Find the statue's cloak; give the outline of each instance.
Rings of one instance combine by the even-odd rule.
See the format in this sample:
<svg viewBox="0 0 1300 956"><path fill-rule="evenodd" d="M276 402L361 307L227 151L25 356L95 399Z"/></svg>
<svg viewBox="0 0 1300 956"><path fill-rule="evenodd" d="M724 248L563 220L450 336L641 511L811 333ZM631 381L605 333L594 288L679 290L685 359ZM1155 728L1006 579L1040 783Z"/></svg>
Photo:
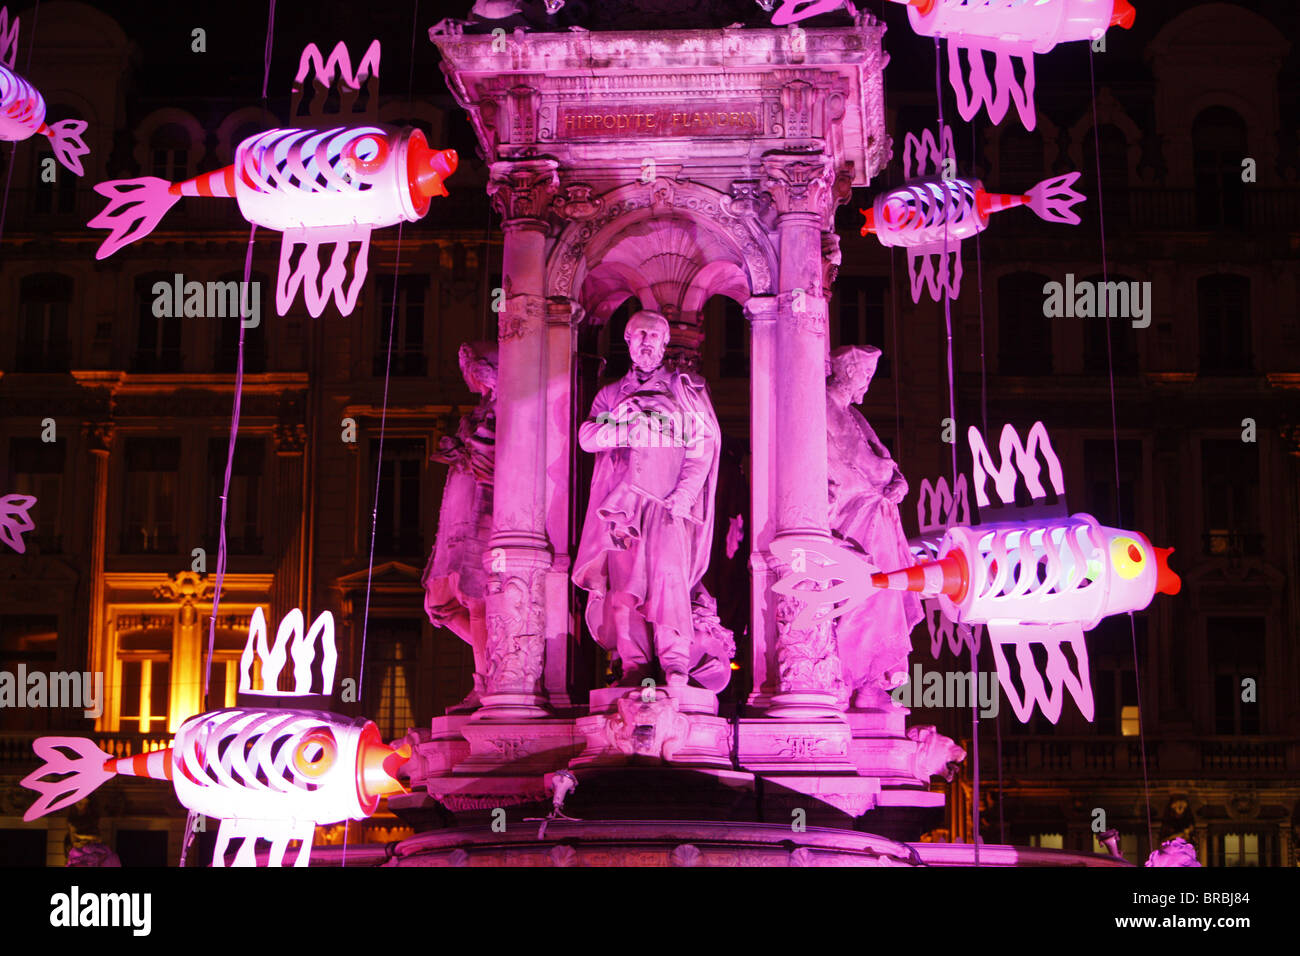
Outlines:
<svg viewBox="0 0 1300 956"><path fill-rule="evenodd" d="M638 381L635 370L600 390L580 434L592 434L625 400L657 395L672 402L670 413L682 442L670 448L611 447L598 449L587 510L572 576L574 583L589 592L586 615L589 631L603 648L616 650L616 635L606 630L604 604L609 586L608 555L614 551L642 548L646 564L645 587L635 594L637 611L651 624L670 627L688 635L694 633L691 602L708 567L712 546L721 434L704 379L692 374L659 368L644 382ZM690 520L672 518L667 508L653 499L666 497L676 484L687 488L695 495Z"/></svg>

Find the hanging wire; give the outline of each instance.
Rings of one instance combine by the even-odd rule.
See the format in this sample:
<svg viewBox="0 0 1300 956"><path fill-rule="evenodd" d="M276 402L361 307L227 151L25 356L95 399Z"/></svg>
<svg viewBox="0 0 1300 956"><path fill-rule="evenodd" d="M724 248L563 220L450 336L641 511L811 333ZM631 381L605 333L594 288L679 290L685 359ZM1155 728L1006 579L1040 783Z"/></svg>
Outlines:
<svg viewBox="0 0 1300 956"><path fill-rule="evenodd" d="M202 686L202 706L206 707L210 685L211 671L220 601L226 566L227 550L226 529L229 493L241 411L246 342L244 316L246 302L246 292L250 287L251 270L257 225L250 224L239 303L240 327L236 363L233 404L222 490L218 542L218 551ZM264 79L261 98L264 115L268 112L266 76L268 76L273 44L275 0L269 0L268 20L264 56ZM192 810L188 813L179 866L184 867L198 814Z"/></svg>
<svg viewBox="0 0 1300 956"><path fill-rule="evenodd" d="M377 515L382 478L384 445L391 373L391 364L399 289L403 228L404 222L398 221L396 247L392 280L384 381L379 435L375 463L375 487L372 506L365 602L362 623L362 635L356 693L356 702L360 703L363 694L369 614L372 594L373 570L377 525ZM408 110L413 104L413 86L415 47L418 19L418 0L414 1L408 76ZM346 866L350 821L345 819L341 866Z"/></svg>
<svg viewBox="0 0 1300 956"><path fill-rule="evenodd" d="M1151 812L1151 800L1147 756L1136 629L1134 614L1131 610L1128 614L1130 626L1134 671L1135 690L1138 703L1138 727L1143 777L1144 796L1149 852L1156 849ZM1103 282L1108 282L1102 187L1102 172L1093 50L1091 43L1087 44L1093 125L1094 152L1096 164L1099 231ZM1105 328L1114 467L1116 520L1119 527L1124 527L1121 509L1119 450L1111 330L1109 318L1105 323Z"/></svg>
<svg viewBox="0 0 1300 956"><path fill-rule="evenodd" d="M974 237L976 250L977 268L976 273L977 281L980 339L981 393L981 412L982 434L988 436L987 383L987 373L981 235L977 230ZM1007 843L1004 812L1003 753L1001 726L1001 708L994 717L998 781L999 842L1003 845ZM972 120L970 127L971 137L971 161L973 165L978 155L976 130L977 118ZM978 654L972 642L972 655ZM954 510L957 502L954 496Z"/></svg>
<svg viewBox="0 0 1300 956"><path fill-rule="evenodd" d="M945 323L949 414L954 430L951 452L951 487L955 492L958 472L956 430L954 357L951 306L951 297L945 287L942 294ZM979 805L979 738L978 727L979 709L978 694L972 694L972 741L971 748L973 756L972 835L974 846L974 865L978 867L980 862ZM944 120L942 81L942 58L940 54L940 39L937 35L934 40L935 60L935 86L938 109L938 141L941 156L942 151ZM942 253L942 265L945 275L950 266L948 220L945 216L944 223ZM971 650L971 688L979 687L976 654L972 643ZM960 246L956 254L960 257Z"/></svg>
<svg viewBox="0 0 1300 956"><path fill-rule="evenodd" d="M9 160L2 203L0 203L0 240L3 240L4 230L11 183L16 162L16 154L18 146L18 141L11 143L9 154ZM40 0L36 0L29 34L28 49L23 73L30 77L30 70L40 6Z"/></svg>

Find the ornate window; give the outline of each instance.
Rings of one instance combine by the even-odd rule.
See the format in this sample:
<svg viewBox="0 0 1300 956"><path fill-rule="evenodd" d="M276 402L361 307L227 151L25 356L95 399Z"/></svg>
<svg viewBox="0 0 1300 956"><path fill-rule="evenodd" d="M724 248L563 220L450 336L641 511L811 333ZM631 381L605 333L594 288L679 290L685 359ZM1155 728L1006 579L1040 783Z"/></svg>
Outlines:
<svg viewBox="0 0 1300 956"><path fill-rule="evenodd" d="M128 438L125 443L125 496L124 506L125 524L120 548L123 553L144 553L175 554L178 549L178 524L177 497L179 484L180 438Z"/></svg>
<svg viewBox="0 0 1300 956"><path fill-rule="evenodd" d="M21 322L19 329L15 371L36 373L65 372L70 368L69 322L74 280L67 276L51 272L25 276L21 281L19 295Z"/></svg>

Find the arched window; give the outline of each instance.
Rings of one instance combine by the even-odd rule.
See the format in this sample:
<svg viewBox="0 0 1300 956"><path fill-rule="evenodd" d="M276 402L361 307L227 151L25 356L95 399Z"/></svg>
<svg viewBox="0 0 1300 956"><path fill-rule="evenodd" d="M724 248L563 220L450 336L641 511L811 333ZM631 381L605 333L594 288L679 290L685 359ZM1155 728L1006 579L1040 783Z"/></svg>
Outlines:
<svg viewBox="0 0 1300 956"><path fill-rule="evenodd" d="M1100 127L1101 198L1104 203L1104 215L1107 223L1117 225L1127 223L1129 219L1128 145L1122 131L1114 125L1106 124ZM1095 185L1097 177L1097 130L1093 129L1088 132L1083 153L1085 171L1082 182L1094 184L1092 190L1080 190L1088 193L1088 202L1081 208L1095 221L1101 206L1097 199L1098 194Z"/></svg>
<svg viewBox="0 0 1300 956"><path fill-rule="evenodd" d="M1251 338L1250 278L1238 275L1220 274L1201 277L1197 283L1198 311L1200 343L1200 369L1203 374L1240 374L1253 372Z"/></svg>
<svg viewBox="0 0 1300 956"><path fill-rule="evenodd" d="M1194 183L1196 195L1198 225L1202 227L1228 226L1241 227L1244 222L1244 185L1241 178L1242 161L1247 155L1246 124L1239 114L1227 107L1215 106L1202 111L1196 118L1192 126Z"/></svg>
<svg viewBox="0 0 1300 956"><path fill-rule="evenodd" d="M1047 276L1029 272L1018 272L1001 277L998 282L999 372L1003 375L1037 376L1050 374L1053 370L1052 335L1052 319L1044 316L1045 286L1050 281Z"/></svg>
<svg viewBox="0 0 1300 956"><path fill-rule="evenodd" d="M15 370L25 372L67 372L70 366L69 314L73 290L73 280L64 274L42 273L24 277L20 283L19 310L22 319L18 338Z"/></svg>
<svg viewBox="0 0 1300 956"><path fill-rule="evenodd" d="M884 354L880 357L876 373L876 378L888 378L891 374L890 352L895 344L886 341L886 299L889 282L888 278L876 276L846 276L841 274L836 282L835 293L838 345L870 345L881 349Z"/></svg>

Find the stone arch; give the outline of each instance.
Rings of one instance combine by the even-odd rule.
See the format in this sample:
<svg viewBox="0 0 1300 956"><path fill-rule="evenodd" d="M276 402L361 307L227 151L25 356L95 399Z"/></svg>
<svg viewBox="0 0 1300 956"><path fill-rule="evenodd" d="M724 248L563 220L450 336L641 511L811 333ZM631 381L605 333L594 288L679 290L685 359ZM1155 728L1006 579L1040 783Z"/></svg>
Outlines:
<svg viewBox="0 0 1300 956"><path fill-rule="evenodd" d="M598 197L594 214L570 223L562 232L546 266L546 295L573 298L600 321L609 316L598 314L621 289L637 296L645 307L683 311L703 304L711 295L729 288L731 295L771 294L777 271L777 254L760 228L732 212L732 198L705 185L658 180L653 186L632 182ZM705 251L711 253L709 260L699 261Z"/></svg>
<svg viewBox="0 0 1300 956"><path fill-rule="evenodd" d="M1129 184L1139 183L1138 167L1141 159L1143 133L1108 88L1102 88L1097 97L1097 126L1113 126L1122 133L1126 146L1126 166ZM1089 133L1093 128L1093 113L1085 110L1070 128L1068 153L1074 169L1083 170L1088 163L1095 170L1095 158L1084 155L1084 144Z"/></svg>

